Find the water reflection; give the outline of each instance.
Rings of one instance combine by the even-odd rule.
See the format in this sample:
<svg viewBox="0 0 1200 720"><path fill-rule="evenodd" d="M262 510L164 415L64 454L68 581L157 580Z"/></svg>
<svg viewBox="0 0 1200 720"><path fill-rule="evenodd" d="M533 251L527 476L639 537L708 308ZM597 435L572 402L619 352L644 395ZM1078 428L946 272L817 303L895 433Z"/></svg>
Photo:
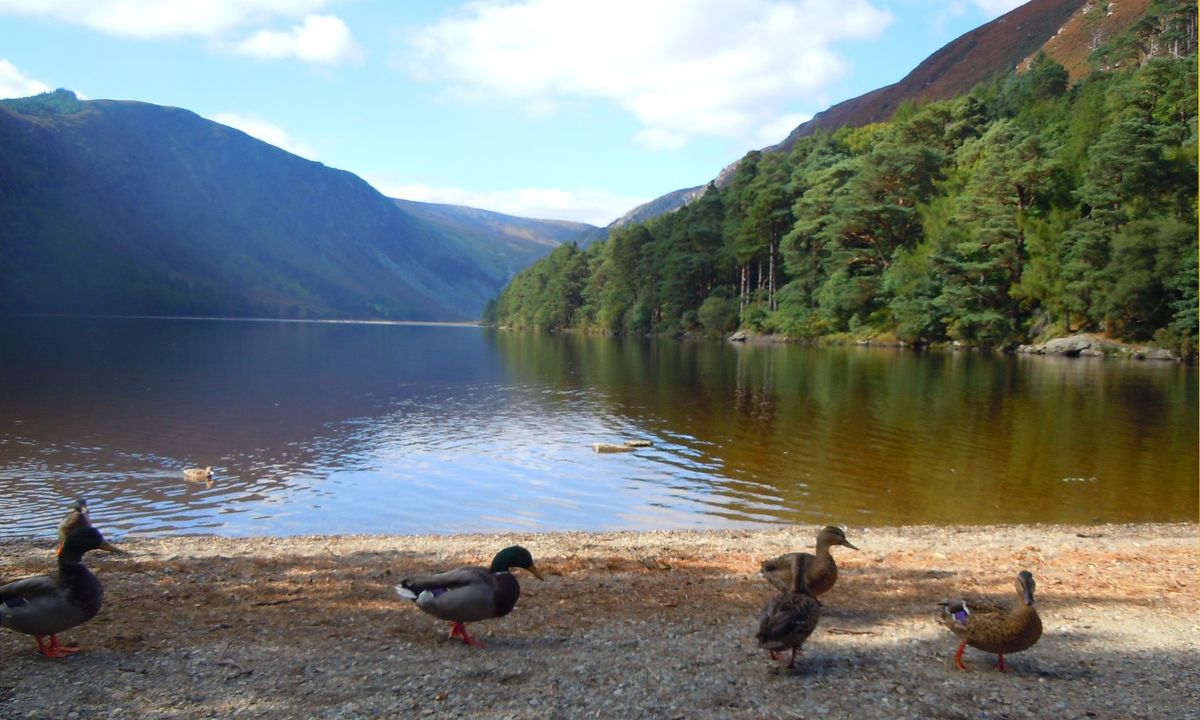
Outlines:
<svg viewBox="0 0 1200 720"><path fill-rule="evenodd" d="M1194 368L1102 360L991 356L974 353L927 354L863 348L823 349L563 337L554 339L502 334L494 339L510 366L522 370L524 377L602 392L619 415L656 434L679 436L716 481L711 488L728 514L780 521L889 523L1012 522L1190 519L1196 509L1197 445L1196 375ZM1088 484L1063 481L1080 477L1096 479Z"/></svg>
<svg viewBox="0 0 1200 720"><path fill-rule="evenodd" d="M1197 375L1192 368L1141 363L804 348L495 333L476 328L308 323L56 319L5 324L0 339L0 535L50 535L70 497L87 496L97 523L112 533L216 532L229 535L314 533L710 527L783 522L866 524L1190 519L1197 505ZM655 446L632 453L597 455L591 443L650 438ZM216 474L212 487L183 481L182 468L212 464Z"/></svg>

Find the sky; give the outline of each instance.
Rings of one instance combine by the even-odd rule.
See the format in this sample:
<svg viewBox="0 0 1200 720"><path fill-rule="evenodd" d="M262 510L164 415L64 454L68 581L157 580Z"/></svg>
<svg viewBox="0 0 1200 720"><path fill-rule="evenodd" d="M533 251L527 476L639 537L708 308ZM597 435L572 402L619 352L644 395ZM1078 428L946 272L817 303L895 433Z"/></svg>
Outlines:
<svg viewBox="0 0 1200 720"><path fill-rule="evenodd" d="M184 108L325 165L353 172L390 197L465 205L527 217L607 224L639 204L678 189L704 184L747 152L780 142L798 124L827 107L897 81L945 43L1023 3L1017 0L385 0L0 0L0 97L21 97L66 87L85 99L131 100Z"/></svg>

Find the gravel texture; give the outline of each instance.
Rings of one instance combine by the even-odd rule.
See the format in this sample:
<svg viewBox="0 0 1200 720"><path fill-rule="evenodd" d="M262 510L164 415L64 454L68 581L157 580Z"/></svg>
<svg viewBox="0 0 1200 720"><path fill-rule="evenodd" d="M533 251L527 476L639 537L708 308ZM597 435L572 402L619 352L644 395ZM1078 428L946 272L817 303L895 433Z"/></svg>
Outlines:
<svg viewBox="0 0 1200 720"><path fill-rule="evenodd" d="M1200 630L1198 626L1197 524L1154 525L847 528L848 538L863 550L834 549L842 576L823 600L825 613L792 672L754 645L757 614L775 591L756 574L760 560L787 551L811 548L817 527L754 531L254 538L180 537L126 541L127 556L91 553L88 561L107 588L106 604L98 618L61 636L84 649L66 660L43 660L29 637L0 630L0 718L350 718L427 717L532 718L1200 718ZM426 616L391 590L406 573L488 562L498 548L518 542L531 550L547 581L521 573L523 596L511 616L468 626L487 646L477 649L446 638L448 624ZM1020 568L1033 571L1045 634L1033 648L1007 657L1012 673L993 671L995 656L967 649L968 673L954 668L955 637L935 620L937 599L962 593L1016 597L1012 579ZM0 577L8 581L52 566L53 538L0 541Z"/></svg>

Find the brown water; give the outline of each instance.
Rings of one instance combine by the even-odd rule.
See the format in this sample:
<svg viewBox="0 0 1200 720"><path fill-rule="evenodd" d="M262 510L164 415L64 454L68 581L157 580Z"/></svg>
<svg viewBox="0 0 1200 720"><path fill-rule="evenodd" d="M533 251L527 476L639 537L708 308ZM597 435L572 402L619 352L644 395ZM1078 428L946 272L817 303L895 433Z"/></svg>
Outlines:
<svg viewBox="0 0 1200 720"><path fill-rule="evenodd" d="M119 319L47 319L0 326L0 536L49 535L73 496L88 498L95 523L111 535L213 532L225 535L727 527L797 522L860 525L1195 520L1198 500L1197 370L1172 364L850 348L823 349L500 333L472 327ZM649 439L654 446L623 454L595 454L591 444ZM182 468L214 465L213 485L185 482Z"/></svg>

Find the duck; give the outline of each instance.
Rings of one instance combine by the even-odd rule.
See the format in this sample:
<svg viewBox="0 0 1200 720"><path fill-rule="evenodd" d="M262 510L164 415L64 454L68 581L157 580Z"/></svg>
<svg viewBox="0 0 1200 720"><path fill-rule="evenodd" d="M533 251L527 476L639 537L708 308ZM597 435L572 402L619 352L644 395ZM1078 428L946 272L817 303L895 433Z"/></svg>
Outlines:
<svg viewBox="0 0 1200 720"><path fill-rule="evenodd" d="M75 527L90 524L88 507L85 499L79 498L74 501L70 506L70 510L60 523L58 527L59 549L60 551L67 537Z"/></svg>
<svg viewBox="0 0 1200 720"><path fill-rule="evenodd" d="M1016 585L1019 601L1014 603L984 598L957 598L940 600L939 620L962 640L955 655L955 663L960 670L968 670L961 661L966 645L998 655L997 671L1008 672L1003 655L1023 651L1034 645L1042 634L1042 622L1034 606L1035 580L1028 570L1021 570L1016 577Z"/></svg>
<svg viewBox="0 0 1200 720"><path fill-rule="evenodd" d="M512 611L520 595L520 585L511 568L522 568L540 580L544 579L537 567L530 552L519 544L501 549L495 556L489 568L466 566L445 572L404 578L394 589L400 596L415 603L421 610L437 618L452 622L449 639L460 638L466 645L481 646L467 631L465 623L503 617Z"/></svg>
<svg viewBox="0 0 1200 720"><path fill-rule="evenodd" d="M186 480L194 482L211 482L213 473L211 465L204 468L189 468L182 470Z"/></svg>
<svg viewBox="0 0 1200 720"><path fill-rule="evenodd" d="M799 559L799 565L803 570L808 591L814 598L827 592L835 585L838 575L837 567L830 550L831 546L838 545L857 550L859 549L848 541L843 530L835 526L827 526L818 532L816 539L815 555L807 552L789 553L764 561L761 567L761 574L765 579L782 592L789 592L792 586L792 573L795 566L794 559Z"/></svg>
<svg viewBox="0 0 1200 720"><path fill-rule="evenodd" d="M106 541L97 529L86 523L71 528L57 553L58 570L53 574L40 575L13 581L0 587L0 626L33 636L42 655L49 659L63 658L78 651L77 647L66 647L59 644L57 634L78 626L93 618L102 607L103 586L82 562L85 553L97 549L117 553L125 552Z"/></svg>
<svg viewBox="0 0 1200 720"><path fill-rule="evenodd" d="M758 631L756 635L760 647L768 650L772 659L779 660L778 653L790 649L791 653L787 666L788 670L794 668L796 655L817 626L821 612L821 605L808 589L802 569L803 560L800 553L793 553L789 559L792 566L790 572L792 583L788 590L772 598L761 612Z"/></svg>

